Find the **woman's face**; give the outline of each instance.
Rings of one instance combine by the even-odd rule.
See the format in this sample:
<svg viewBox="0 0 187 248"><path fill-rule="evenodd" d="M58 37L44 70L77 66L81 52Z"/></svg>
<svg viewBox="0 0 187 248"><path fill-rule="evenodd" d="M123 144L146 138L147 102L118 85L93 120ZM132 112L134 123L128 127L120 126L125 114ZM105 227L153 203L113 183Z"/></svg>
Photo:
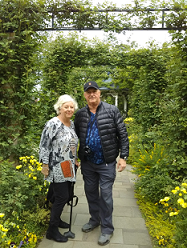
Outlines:
<svg viewBox="0 0 187 248"><path fill-rule="evenodd" d="M61 108L60 110L60 114L65 117L67 118L71 118L73 116L74 112L74 106L73 102L69 101L69 102L64 103Z"/></svg>

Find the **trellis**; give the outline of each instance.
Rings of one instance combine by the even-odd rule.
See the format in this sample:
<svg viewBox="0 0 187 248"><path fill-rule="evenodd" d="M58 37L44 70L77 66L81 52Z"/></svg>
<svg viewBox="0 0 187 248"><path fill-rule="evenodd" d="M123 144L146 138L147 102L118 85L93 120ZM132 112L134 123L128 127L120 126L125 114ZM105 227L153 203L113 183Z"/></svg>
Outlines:
<svg viewBox="0 0 187 248"><path fill-rule="evenodd" d="M65 11L59 8L55 11L49 9L48 12L50 16L50 20L46 27L42 30L53 31L58 31L85 30L83 31L92 30L100 30L107 29L107 25L111 20L109 19L113 18L114 25L120 23L118 28L117 26L118 31L120 32L124 30L187 30L187 9L183 9L157 8L123 9L115 8L107 9L87 10L73 9L68 12L72 19L72 24L68 25L59 22L59 16L64 15ZM80 21L84 19L86 14L87 16L84 24L77 24L77 16ZM87 25L86 21L93 21L93 23L98 21L97 25ZM170 20L171 14L177 21L171 23ZM104 17L101 24L99 23L99 19L102 14ZM131 16L133 18L130 20Z"/></svg>

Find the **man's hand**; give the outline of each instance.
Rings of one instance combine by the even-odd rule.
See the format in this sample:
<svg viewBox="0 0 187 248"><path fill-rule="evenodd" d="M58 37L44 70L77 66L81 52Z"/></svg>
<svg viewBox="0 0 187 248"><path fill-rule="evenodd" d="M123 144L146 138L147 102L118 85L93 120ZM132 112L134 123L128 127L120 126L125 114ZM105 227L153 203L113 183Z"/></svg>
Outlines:
<svg viewBox="0 0 187 248"><path fill-rule="evenodd" d="M126 167L126 160L125 160L121 158L120 158L117 164L117 166L118 172L122 172Z"/></svg>
<svg viewBox="0 0 187 248"><path fill-rule="evenodd" d="M43 163L41 172L46 178L49 174L49 168L48 164L44 164Z"/></svg>

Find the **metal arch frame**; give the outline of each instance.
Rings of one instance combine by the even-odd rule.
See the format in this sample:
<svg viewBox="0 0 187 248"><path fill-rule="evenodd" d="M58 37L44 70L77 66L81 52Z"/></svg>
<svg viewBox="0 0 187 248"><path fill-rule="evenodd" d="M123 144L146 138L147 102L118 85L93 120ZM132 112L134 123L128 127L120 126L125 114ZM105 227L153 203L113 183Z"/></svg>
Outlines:
<svg viewBox="0 0 187 248"><path fill-rule="evenodd" d="M187 25L180 27L165 27L165 21L164 16L165 18L165 12L177 11L180 10L187 11L187 7L186 9L176 9L178 10L167 8L154 8L156 9L148 8L135 10L133 9L123 9L113 8L115 9L110 9L89 10L99 14L100 13L104 12L106 13L115 12L120 13L125 12L129 13L136 12L161 12L161 27L138 27L129 28L127 27L122 29L131 31L136 30L187 30ZM81 28L82 29L75 27L67 26L63 26L55 27L54 23L55 21L55 15L52 10L48 10L48 13L51 13L51 23L49 28L45 28L41 30L46 31L76 31L74 30L81 31L89 31L87 30L97 31L102 30L102 28L96 27L91 28L87 27ZM81 12L78 10L73 10L70 12L74 13ZM59 8L58 13L62 12L64 11ZM83 12L80 13L84 13L84 10Z"/></svg>

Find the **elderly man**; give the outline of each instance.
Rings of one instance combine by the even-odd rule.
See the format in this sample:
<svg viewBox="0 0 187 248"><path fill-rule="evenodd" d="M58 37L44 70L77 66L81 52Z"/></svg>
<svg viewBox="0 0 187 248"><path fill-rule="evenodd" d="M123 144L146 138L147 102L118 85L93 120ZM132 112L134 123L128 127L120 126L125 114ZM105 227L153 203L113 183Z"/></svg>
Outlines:
<svg viewBox="0 0 187 248"><path fill-rule="evenodd" d="M129 144L127 132L123 120L117 107L115 106L101 101L100 98L101 93L96 82L91 81L84 84L84 96L88 104L77 112L75 118L75 129L80 141L80 145L78 153L81 161L81 172L83 176L85 191L89 207L89 212L91 216L89 222L82 227L82 232L89 232L101 224L101 234L98 241L98 245L105 245L109 243L114 230L112 219L113 205L113 200L112 193L113 185L116 175L116 162L118 172L122 172L126 168L126 163L129 153ZM118 163L116 161L117 156L120 156Z"/></svg>

